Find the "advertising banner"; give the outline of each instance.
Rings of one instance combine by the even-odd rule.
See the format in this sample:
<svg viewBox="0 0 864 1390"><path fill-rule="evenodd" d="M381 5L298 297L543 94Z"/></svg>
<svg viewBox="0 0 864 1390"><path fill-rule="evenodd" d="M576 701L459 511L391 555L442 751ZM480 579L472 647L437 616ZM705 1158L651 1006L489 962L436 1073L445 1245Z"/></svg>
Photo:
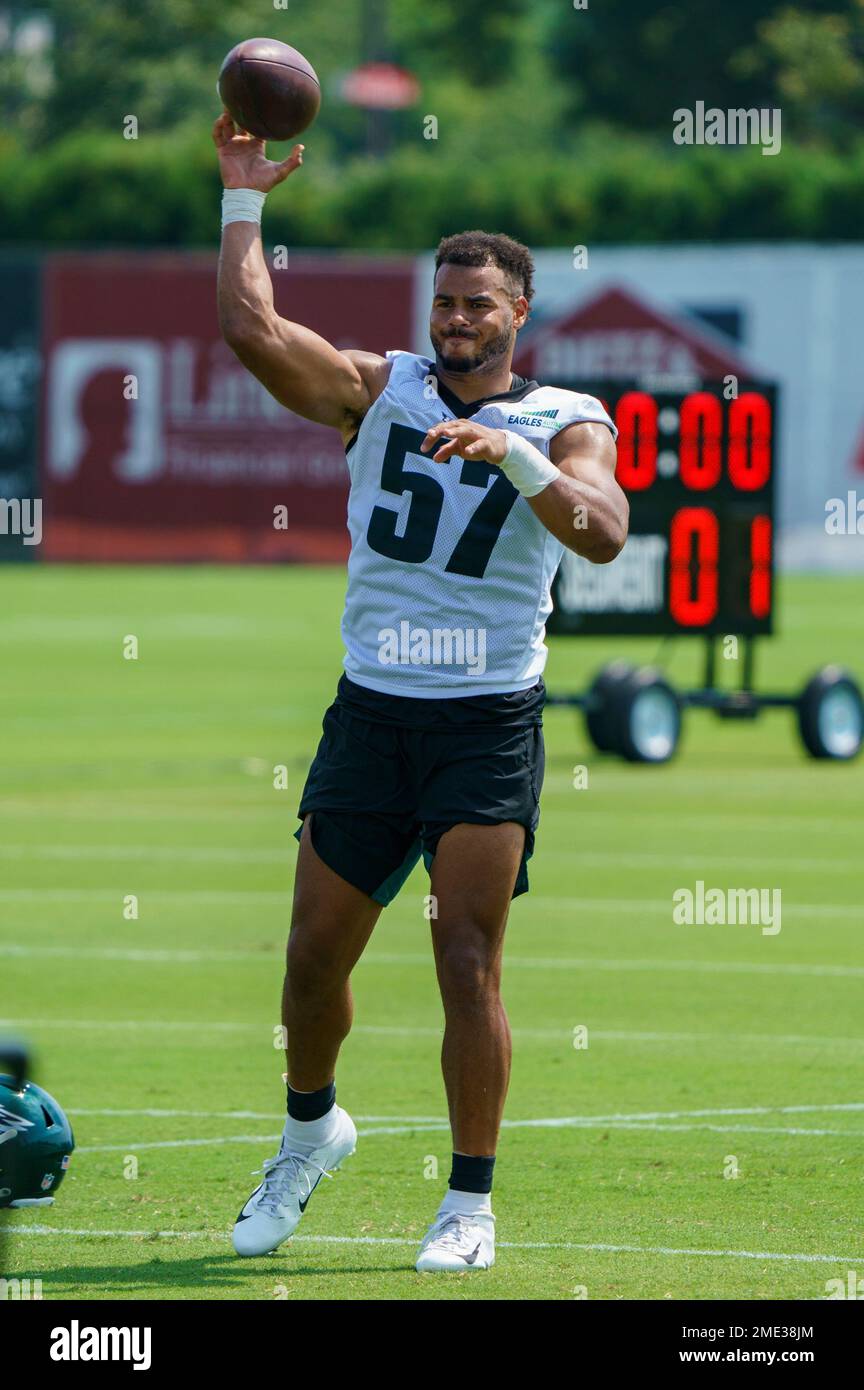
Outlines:
<svg viewBox="0 0 864 1390"><path fill-rule="evenodd" d="M43 480L45 509L44 557L57 560L154 561L338 561L347 556L347 470L339 432L309 422L283 408L240 363L221 339L217 320L215 255L112 254L50 256L45 264L45 356ZM272 271L277 312L321 333L339 348L360 347L379 352L408 344L411 332L413 265L407 260L318 256L291 256L288 268Z"/></svg>

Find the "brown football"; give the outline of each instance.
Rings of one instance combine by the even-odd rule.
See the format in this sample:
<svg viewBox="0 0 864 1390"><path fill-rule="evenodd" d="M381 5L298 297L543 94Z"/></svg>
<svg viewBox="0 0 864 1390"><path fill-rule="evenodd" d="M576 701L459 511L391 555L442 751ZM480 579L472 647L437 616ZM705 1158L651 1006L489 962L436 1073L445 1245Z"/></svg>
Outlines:
<svg viewBox="0 0 864 1390"><path fill-rule="evenodd" d="M320 85L313 67L299 51L279 41L266 38L252 38L238 44L228 53L221 67L218 82L219 95L237 126L255 136L267 140L289 140L304 131L316 117L320 106Z"/></svg>

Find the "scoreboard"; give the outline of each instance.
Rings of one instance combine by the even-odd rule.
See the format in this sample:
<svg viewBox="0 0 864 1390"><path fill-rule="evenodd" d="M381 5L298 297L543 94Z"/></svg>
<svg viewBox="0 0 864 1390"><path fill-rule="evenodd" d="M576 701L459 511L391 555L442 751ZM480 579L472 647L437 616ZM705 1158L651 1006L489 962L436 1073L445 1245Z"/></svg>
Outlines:
<svg viewBox="0 0 864 1390"><path fill-rule="evenodd" d="M740 382L730 398L722 382L702 383L689 390L646 391L633 383L581 385L577 388L601 398L618 429L616 478L630 501L630 535L622 553L609 565L596 565L567 550L553 588L554 609L546 628L551 633L665 635L676 633L756 635L772 632L774 492L777 390L773 385Z"/></svg>

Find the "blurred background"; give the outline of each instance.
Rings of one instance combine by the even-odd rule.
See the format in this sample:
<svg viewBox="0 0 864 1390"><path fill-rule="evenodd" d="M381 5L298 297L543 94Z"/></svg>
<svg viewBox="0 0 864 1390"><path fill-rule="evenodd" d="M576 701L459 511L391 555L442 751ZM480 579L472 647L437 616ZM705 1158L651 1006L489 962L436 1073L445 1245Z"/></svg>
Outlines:
<svg viewBox="0 0 864 1390"><path fill-rule="evenodd" d="M772 0L730 0L720 24L709 0L683 5L616 0L585 8L560 0L510 0L467 8L451 0L345 0L327 9L306 0L204 7L192 0L152 0L145 6L16 2L0 7L0 496L43 498L42 544L2 533L0 555L25 560L342 560L346 474L337 437L285 413L243 370L218 339L213 279L220 187L208 130L219 108L214 85L222 58L239 38L261 33L290 42L308 55L320 75L324 106L309 132L303 173L270 197L263 231L280 308L345 346L425 350L431 252L440 236L474 226L506 231L538 251L538 291L524 347L546 330L531 370L595 383L666 373L703 379L731 372L780 386L778 554L784 568L858 568L863 550L849 527L826 534L826 504L857 486L864 470L864 413L859 338L864 312L864 5L861 0L821 0L803 7ZM673 112L706 106L781 112L781 147L674 143ZM291 489L290 527L274 533L271 516Z"/></svg>

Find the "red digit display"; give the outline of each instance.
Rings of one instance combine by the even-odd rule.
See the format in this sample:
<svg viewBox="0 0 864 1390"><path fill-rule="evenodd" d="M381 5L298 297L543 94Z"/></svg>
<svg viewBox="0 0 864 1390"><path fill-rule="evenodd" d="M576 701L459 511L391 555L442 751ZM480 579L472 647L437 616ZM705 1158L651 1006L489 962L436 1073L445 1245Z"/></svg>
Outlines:
<svg viewBox="0 0 864 1390"><path fill-rule="evenodd" d="M571 379L566 387L602 399L618 430L616 478L629 497L629 537L621 557L612 566L590 570L585 559L567 556L555 586L550 631L577 633L583 636L677 634L698 637L733 632L747 637L772 632L774 597L773 583L775 442L781 427L781 402L773 382L740 376L737 398L728 399L717 374L678 380L648 373L627 378Z"/></svg>
<svg viewBox="0 0 864 1390"><path fill-rule="evenodd" d="M698 392L687 396L682 404L680 414L680 437L679 454L681 483L694 490L707 490L717 485L721 474L722 407L718 396L705 392Z"/></svg>
<svg viewBox="0 0 864 1390"><path fill-rule="evenodd" d="M623 394L618 403L615 420L619 433L617 444L618 456L616 476L621 487L630 491L640 491L649 487L655 480L657 472L657 428L658 408L656 400L646 392L631 391Z"/></svg>
<svg viewBox="0 0 864 1390"><path fill-rule="evenodd" d="M729 478L733 486L744 491L754 491L763 487L769 481L771 464L771 412L768 400L760 393L748 392L731 401L729 413L729 441L728 468Z"/></svg>
<svg viewBox="0 0 864 1390"><path fill-rule="evenodd" d="M760 619L769 616L771 605L771 557L772 531L770 518L764 514L753 518L750 534L750 576L749 593L750 609L753 616Z"/></svg>
<svg viewBox="0 0 864 1390"><path fill-rule="evenodd" d="M674 621L684 627L701 627L711 622L717 613L718 598L719 525L716 515L707 508L680 508L672 518L670 530L670 547L669 610ZM692 572L695 567L695 586Z"/></svg>

